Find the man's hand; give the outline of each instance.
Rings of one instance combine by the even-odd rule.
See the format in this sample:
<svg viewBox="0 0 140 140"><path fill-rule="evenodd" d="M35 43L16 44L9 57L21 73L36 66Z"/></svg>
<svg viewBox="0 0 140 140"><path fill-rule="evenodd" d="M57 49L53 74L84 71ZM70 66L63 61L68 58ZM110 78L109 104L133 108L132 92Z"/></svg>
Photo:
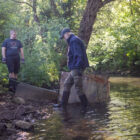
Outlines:
<svg viewBox="0 0 140 140"><path fill-rule="evenodd" d="M2 63L5 64L6 64L6 58L2 58Z"/></svg>
<svg viewBox="0 0 140 140"><path fill-rule="evenodd" d="M25 63L25 59L23 57L21 60L22 65L23 64Z"/></svg>

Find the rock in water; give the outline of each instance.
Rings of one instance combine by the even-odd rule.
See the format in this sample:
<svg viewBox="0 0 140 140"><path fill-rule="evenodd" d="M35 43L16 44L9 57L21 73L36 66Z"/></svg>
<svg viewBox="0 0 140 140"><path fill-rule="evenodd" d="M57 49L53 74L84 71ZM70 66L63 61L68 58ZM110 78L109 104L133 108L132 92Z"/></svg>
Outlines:
<svg viewBox="0 0 140 140"><path fill-rule="evenodd" d="M19 104L25 104L25 100L23 98L19 97L14 97L13 100L14 103Z"/></svg>
<svg viewBox="0 0 140 140"><path fill-rule="evenodd" d="M7 126L5 124L1 123L0 124L0 135L1 135L7 130Z"/></svg>
<svg viewBox="0 0 140 140"><path fill-rule="evenodd" d="M23 130L33 130L34 128L33 124L31 124L31 123L20 120L15 122L15 127L19 128Z"/></svg>

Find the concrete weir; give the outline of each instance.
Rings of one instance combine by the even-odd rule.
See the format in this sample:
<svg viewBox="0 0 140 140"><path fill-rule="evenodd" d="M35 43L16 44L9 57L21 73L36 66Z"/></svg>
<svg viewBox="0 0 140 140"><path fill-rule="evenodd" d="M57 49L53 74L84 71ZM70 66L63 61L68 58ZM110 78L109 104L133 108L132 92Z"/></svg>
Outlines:
<svg viewBox="0 0 140 140"><path fill-rule="evenodd" d="M86 95L88 100L90 104L99 103L103 103L108 101L109 97L110 85L107 76L97 75L91 74L87 74L83 76L83 90ZM20 97L26 100L43 101L48 101L46 100L52 101L57 100L61 101L63 90L63 88L64 82L67 77L69 73L67 72L62 72L61 74L60 85L59 95L56 91L38 87L23 83L18 84L17 90L16 91L15 96ZM76 93L75 90L74 85L71 90L69 101L69 103L75 103L80 102L79 98Z"/></svg>
<svg viewBox="0 0 140 140"><path fill-rule="evenodd" d="M17 89L15 95L15 96L20 97L24 98L23 99L28 100L41 101L39 102L50 100L50 101L57 100L58 97L58 93L53 90L50 90L43 88L38 87L23 83L19 83L21 84L18 84Z"/></svg>
<svg viewBox="0 0 140 140"><path fill-rule="evenodd" d="M108 80L108 77L106 76L100 75L88 74L83 76L83 90L86 95L88 100L90 104L99 103L103 103L108 101L109 99L110 84ZM62 72L61 74L60 85L59 100L60 102L62 98L63 88L64 82L67 77L69 73L67 72ZM76 93L75 90L74 85L71 90L69 101L69 103L75 103L80 102L79 98Z"/></svg>

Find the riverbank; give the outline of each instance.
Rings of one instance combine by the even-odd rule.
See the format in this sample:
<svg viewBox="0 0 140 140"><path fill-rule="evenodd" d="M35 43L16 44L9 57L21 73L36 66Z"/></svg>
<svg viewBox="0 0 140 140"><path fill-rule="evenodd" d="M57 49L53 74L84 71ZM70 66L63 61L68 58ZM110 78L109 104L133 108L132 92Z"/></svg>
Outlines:
<svg viewBox="0 0 140 140"><path fill-rule="evenodd" d="M115 77L113 76L118 77L116 76L121 77L119 76L125 77L129 77L127 76L134 77L140 77L140 75L139 71L131 71L127 70L125 71L121 71L117 70L119 71L115 71L113 72L109 71L105 72L111 77Z"/></svg>
<svg viewBox="0 0 140 140"><path fill-rule="evenodd" d="M0 140L26 140L29 133L27 132L31 132L30 133L34 131L34 126L37 121L41 120L45 120L49 118L52 114L52 103L48 101L44 102L43 103L30 101L26 102L21 98L13 97L11 94L5 93L1 94L0 95Z"/></svg>

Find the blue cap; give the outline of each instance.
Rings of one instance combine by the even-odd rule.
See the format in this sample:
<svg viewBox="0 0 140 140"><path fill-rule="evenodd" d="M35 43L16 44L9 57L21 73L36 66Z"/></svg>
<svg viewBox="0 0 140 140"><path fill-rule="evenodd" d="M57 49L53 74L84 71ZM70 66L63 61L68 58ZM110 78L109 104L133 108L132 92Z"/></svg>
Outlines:
<svg viewBox="0 0 140 140"><path fill-rule="evenodd" d="M60 39L63 39L65 33L70 32L70 29L68 28L63 28L65 29L61 30L60 35Z"/></svg>

